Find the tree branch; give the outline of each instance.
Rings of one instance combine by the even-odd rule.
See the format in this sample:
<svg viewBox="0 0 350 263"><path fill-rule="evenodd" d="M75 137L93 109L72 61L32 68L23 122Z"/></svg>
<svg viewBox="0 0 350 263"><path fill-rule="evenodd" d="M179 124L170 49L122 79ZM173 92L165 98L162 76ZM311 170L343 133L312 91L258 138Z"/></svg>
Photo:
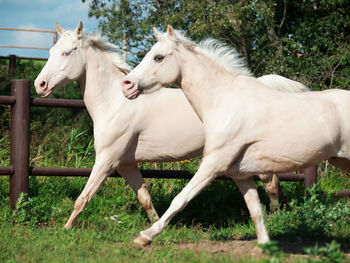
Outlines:
<svg viewBox="0 0 350 263"><path fill-rule="evenodd" d="M333 88L332 87L334 76L334 74L336 70L340 65L342 61L342 59L340 59L340 60L334 68L331 73L331 80L329 89Z"/></svg>
<svg viewBox="0 0 350 263"><path fill-rule="evenodd" d="M278 35L280 38L281 34L281 31L284 25L286 20L287 8L288 0L284 0L284 4L283 17L278 29Z"/></svg>

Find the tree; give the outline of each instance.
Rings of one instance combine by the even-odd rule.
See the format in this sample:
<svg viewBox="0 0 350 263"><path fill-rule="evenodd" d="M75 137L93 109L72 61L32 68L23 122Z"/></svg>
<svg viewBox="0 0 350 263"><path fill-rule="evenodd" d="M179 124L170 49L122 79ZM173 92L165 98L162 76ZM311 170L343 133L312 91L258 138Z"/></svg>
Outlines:
<svg viewBox="0 0 350 263"><path fill-rule="evenodd" d="M127 1L123 0L91 0L89 4L90 10L89 15L100 19L100 29L115 43L120 44L124 34L128 40L128 50L135 56L128 56L132 63L136 63L141 59L152 43L152 26L164 30L169 23L178 29L186 31L188 36L194 40L201 40L208 37L216 38L234 47L245 57L247 64L257 76L274 73L283 75L302 82L316 89L335 88L345 88L349 87L350 53L349 38L345 32L350 32L350 6L346 0L313 0L309 1L301 0L296 1L258 0L251 1L245 0L134 0Z"/></svg>
<svg viewBox="0 0 350 263"><path fill-rule="evenodd" d="M98 0L91 0L89 3L89 17L96 17L99 21L99 28L103 34L107 36L110 41L122 48L126 45L128 49L128 53L131 54L132 61L135 60L135 55L143 56L147 46L144 43L145 36L150 35L150 27L142 23L148 17L146 17L150 12L149 8L152 1L147 1L136 0L132 1L124 0L108 0L104 1ZM86 2L86 0L81 1Z"/></svg>

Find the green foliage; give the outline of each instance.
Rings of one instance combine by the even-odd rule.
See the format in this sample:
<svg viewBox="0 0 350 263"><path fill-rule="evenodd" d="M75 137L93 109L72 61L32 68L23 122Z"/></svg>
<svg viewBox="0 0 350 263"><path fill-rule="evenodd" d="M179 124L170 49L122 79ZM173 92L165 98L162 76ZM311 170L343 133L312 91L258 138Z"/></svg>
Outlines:
<svg viewBox="0 0 350 263"><path fill-rule="evenodd" d="M304 233L308 232L312 235L316 237L324 235L334 231L338 224L338 220L343 217L347 226L350 222L350 208L343 202L337 198L327 197L324 193L317 189L317 186L307 190L304 200L303 204L299 207L294 210L297 215L298 221L303 222L304 227L300 230ZM348 235L350 231L349 227L343 229L344 233L346 231L346 235ZM291 204L291 207L295 206L295 204ZM330 198L329 202L326 198Z"/></svg>
<svg viewBox="0 0 350 263"><path fill-rule="evenodd" d="M94 152L93 139L91 138L87 145L78 144L76 143L78 139L84 135L86 135L87 131L79 132L76 128L72 128L71 132L67 146L66 163L65 161L64 167L68 167L71 166L70 163L73 163L72 167L76 168L87 167L91 167L93 164L90 157L94 155Z"/></svg>
<svg viewBox="0 0 350 263"><path fill-rule="evenodd" d="M325 161L318 165L319 182L318 183L321 189L332 191L337 190L350 189L350 174L346 173L345 174L342 170L329 165L328 161Z"/></svg>
<svg viewBox="0 0 350 263"><path fill-rule="evenodd" d="M231 180L224 179L215 181L189 203L186 208L174 217L173 222L180 222L185 225L188 226L195 224L200 224L205 228L214 227L231 226L238 222L247 222L249 215L243 198L236 186ZM159 214L163 214L169 206L174 197L184 188L188 181L184 180L155 179L147 181L152 198Z"/></svg>
<svg viewBox="0 0 350 263"><path fill-rule="evenodd" d="M302 201L301 202L293 199L289 205L291 210L282 210L275 213L267 219L267 225L270 230L270 234L274 236L283 236L287 231L289 235L293 235L298 238L321 238L325 239L336 238L340 240L347 239L350 235L350 229L349 225L350 221L350 208L348 202L330 195L325 194L317 185L310 189L307 189Z"/></svg>
<svg viewBox="0 0 350 263"><path fill-rule="evenodd" d="M331 0L317 1L279 1L275 0L261 1L209 1L187 0L154 1L146 0L130 1L104 0L82 0L89 3L89 16L98 18L101 31L107 35L111 41L122 46L124 35L128 42L129 61L135 64L141 59L154 40L152 38L152 27L157 27L164 30L167 24L171 24L176 28L185 31L193 40L201 40L208 37L213 37L219 39L236 48L245 58L249 66L257 76L274 73L298 80L316 90L321 90L329 88L349 88L350 56L349 39L345 32L350 32L350 7L347 1L335 1Z"/></svg>
<svg viewBox="0 0 350 263"><path fill-rule="evenodd" d="M55 127L49 120L46 124L45 130L41 128L40 122L32 122L31 129L32 135L31 142L30 161L30 165L35 166L53 166L83 168L92 167L94 163L95 151L94 153L93 139L90 130L79 131L77 127L66 126L60 127Z"/></svg>
<svg viewBox="0 0 350 263"><path fill-rule="evenodd" d="M9 151L10 145L9 141L8 136L3 136L5 137L0 137L0 144L2 147L0 149L0 166L6 166L8 165L10 160L10 156Z"/></svg>
<svg viewBox="0 0 350 263"><path fill-rule="evenodd" d="M209 231L210 235L210 240L222 241L226 241L232 239L232 231L228 228L222 227L214 231Z"/></svg>
<svg viewBox="0 0 350 263"><path fill-rule="evenodd" d="M258 244L257 246L261 248L265 254L269 255L270 257L268 261L268 262L273 263L279 263L281 259L282 258L284 257L284 253L279 249L277 241L270 241L270 242L263 244Z"/></svg>
<svg viewBox="0 0 350 263"><path fill-rule="evenodd" d="M317 243L314 248L306 248L304 249L306 253L310 255L311 257L307 259L307 262L310 263L322 262L323 263L339 263L344 262L345 258L344 254L340 249L340 244L338 243L334 240L332 240L331 243L326 243L326 245L322 247L319 247Z"/></svg>

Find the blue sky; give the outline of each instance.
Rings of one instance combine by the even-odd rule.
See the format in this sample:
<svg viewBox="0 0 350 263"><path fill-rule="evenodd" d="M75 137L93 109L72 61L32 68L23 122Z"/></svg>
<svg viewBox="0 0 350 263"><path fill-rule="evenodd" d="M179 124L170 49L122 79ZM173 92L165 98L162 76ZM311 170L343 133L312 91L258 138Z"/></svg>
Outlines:
<svg viewBox="0 0 350 263"><path fill-rule="evenodd" d="M96 32L98 27L98 23L96 19L92 18L88 18L88 0L84 3L80 0L0 0L0 27L21 28L29 28L51 30L55 30L56 26L56 22L59 22L64 29L74 29L80 20L83 22L85 32ZM46 33L33 33L12 31L0 30L0 45L13 45L28 46L51 47L53 44L53 35ZM19 56L36 57L48 57L49 53L47 50L32 50L12 48L6 48L0 47L0 56L5 56L12 54Z"/></svg>

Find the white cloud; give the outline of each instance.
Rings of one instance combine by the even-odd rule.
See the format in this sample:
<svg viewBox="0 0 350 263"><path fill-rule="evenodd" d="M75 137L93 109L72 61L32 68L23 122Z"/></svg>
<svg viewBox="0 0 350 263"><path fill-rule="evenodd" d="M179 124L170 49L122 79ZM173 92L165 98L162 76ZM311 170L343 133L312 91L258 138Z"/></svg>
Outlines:
<svg viewBox="0 0 350 263"><path fill-rule="evenodd" d="M84 3L80 0L60 0L56 1L50 0L0 0L0 6L1 26L5 27L20 28L30 28L55 30L55 25L58 21L64 29L75 29L79 21L83 22L85 32L94 32L97 28L97 21L93 18L88 18L88 11L89 7L88 2ZM48 33L37 33L21 32L0 30L0 44L7 45L28 46L47 47L51 47L53 43L53 35ZM37 50L0 48L0 55L15 54L21 56L31 56L48 57L48 51Z"/></svg>
<svg viewBox="0 0 350 263"><path fill-rule="evenodd" d="M13 31L12 34L12 42L16 43L16 45L21 46L46 47L50 48L53 44L53 34L49 33L30 32L24 31ZM23 25L19 26L19 28L28 29L38 29L34 26L29 24L27 25Z"/></svg>
<svg viewBox="0 0 350 263"><path fill-rule="evenodd" d="M64 4L59 5L56 9L52 11L52 16L56 18L61 25L66 29L73 29L78 25L79 21L82 21L85 26L85 24L90 27L89 28L91 31L91 25L90 25L93 19L89 19L88 16L88 8L89 10L88 4L85 3L85 4L80 1L71 1ZM98 23L94 22L94 26L98 25L96 24Z"/></svg>

